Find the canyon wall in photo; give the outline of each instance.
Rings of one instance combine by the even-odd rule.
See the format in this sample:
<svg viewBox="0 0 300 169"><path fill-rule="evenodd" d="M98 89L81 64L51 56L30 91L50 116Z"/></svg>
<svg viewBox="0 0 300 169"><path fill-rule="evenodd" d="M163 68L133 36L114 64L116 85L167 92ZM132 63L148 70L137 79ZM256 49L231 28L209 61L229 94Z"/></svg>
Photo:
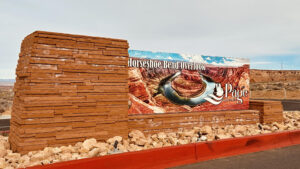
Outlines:
<svg viewBox="0 0 300 169"><path fill-rule="evenodd" d="M249 60L240 58L235 58L216 56L208 56L173 53L145 51L129 50L129 96L130 102L129 115L140 114L168 113L192 112L226 110L241 110L249 108Z"/></svg>

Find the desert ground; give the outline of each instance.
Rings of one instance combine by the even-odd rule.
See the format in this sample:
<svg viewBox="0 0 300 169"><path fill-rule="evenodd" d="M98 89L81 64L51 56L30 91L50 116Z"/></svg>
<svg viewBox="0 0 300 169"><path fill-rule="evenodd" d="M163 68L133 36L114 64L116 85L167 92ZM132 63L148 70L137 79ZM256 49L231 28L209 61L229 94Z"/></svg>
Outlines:
<svg viewBox="0 0 300 169"><path fill-rule="evenodd" d="M10 115L11 113L11 109L13 98L13 86L9 85L11 86L0 86L0 114L3 115Z"/></svg>

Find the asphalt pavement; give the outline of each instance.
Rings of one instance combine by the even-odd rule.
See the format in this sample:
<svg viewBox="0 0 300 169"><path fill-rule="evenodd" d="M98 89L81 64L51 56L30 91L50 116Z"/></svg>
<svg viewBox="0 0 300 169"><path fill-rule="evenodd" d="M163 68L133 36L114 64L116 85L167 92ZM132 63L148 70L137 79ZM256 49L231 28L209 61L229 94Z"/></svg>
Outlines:
<svg viewBox="0 0 300 169"><path fill-rule="evenodd" d="M294 111L298 110L299 112L300 108L300 100L279 100L277 101L281 101L283 106L283 109L286 111ZM298 168L300 169L300 167Z"/></svg>
<svg viewBox="0 0 300 169"><path fill-rule="evenodd" d="M9 130L10 123L10 119L0 119L0 131L5 131Z"/></svg>
<svg viewBox="0 0 300 169"><path fill-rule="evenodd" d="M300 145L295 145L297 146L293 146L265 151L247 154L212 160L207 161L193 164L175 167L170 169L300 169Z"/></svg>

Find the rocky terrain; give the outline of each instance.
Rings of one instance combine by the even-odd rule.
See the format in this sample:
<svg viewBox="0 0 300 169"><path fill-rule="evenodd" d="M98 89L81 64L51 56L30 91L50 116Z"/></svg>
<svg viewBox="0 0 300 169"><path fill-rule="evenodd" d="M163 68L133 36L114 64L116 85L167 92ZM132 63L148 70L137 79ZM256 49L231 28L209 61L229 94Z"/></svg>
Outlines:
<svg viewBox="0 0 300 169"><path fill-rule="evenodd" d="M73 145L58 147L47 147L41 151L35 151L22 155L18 153L14 153L10 150L10 146L8 142L8 137L0 136L0 168L10 169L13 168L21 168L31 166L49 164L64 161L101 156L112 154L127 152L144 150L148 149L192 143L210 141L222 139L247 136L275 132L300 129L300 112L284 112L285 121L282 123L275 123L268 125L257 124L255 125L247 125L243 126L239 125L235 126L231 125L227 126L218 126L213 127L207 126L199 127L195 127L191 130L180 130L177 132L173 132L167 133L161 132L157 134L145 136L141 131L136 130L130 131L128 139L124 139L120 136L116 136L107 140L106 142L97 142L97 140L93 138L88 139L83 142L78 142L77 144Z"/></svg>
<svg viewBox="0 0 300 169"><path fill-rule="evenodd" d="M250 74L251 78L250 82L251 84L251 98L258 99L256 98L267 99L300 99L300 71L276 70L251 70Z"/></svg>
<svg viewBox="0 0 300 169"><path fill-rule="evenodd" d="M11 110L12 103L13 97L13 87L11 86L0 86L0 115L9 115Z"/></svg>

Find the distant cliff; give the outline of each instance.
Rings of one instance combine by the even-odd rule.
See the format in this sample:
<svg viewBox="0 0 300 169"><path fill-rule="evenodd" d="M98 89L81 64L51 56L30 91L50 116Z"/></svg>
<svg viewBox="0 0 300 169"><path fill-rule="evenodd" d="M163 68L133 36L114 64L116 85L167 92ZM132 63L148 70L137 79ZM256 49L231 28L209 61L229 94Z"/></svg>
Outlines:
<svg viewBox="0 0 300 169"><path fill-rule="evenodd" d="M300 70L258 70L254 69L250 71L250 79L251 98L256 98L277 99L300 99Z"/></svg>
<svg viewBox="0 0 300 169"><path fill-rule="evenodd" d="M251 82L272 82L293 81L300 81L300 70L262 70L252 69L250 72Z"/></svg>

